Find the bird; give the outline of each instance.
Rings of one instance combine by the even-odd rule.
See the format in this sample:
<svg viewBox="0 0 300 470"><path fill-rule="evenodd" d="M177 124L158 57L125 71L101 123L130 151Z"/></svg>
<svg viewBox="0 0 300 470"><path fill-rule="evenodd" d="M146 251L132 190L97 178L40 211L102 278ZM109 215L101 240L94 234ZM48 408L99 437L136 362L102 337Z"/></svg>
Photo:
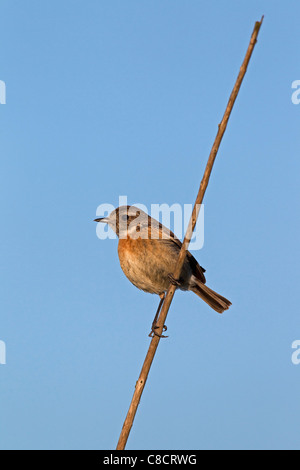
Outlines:
<svg viewBox="0 0 300 470"><path fill-rule="evenodd" d="M173 274L182 244L173 232L151 217L138 207L126 205L116 208L106 217L96 218L94 222L107 223L119 238L118 247L118 254L121 267L125 275L134 286L146 292L159 295L160 303L153 321L150 335L166 336L155 333L157 328L156 321L167 291L171 283L183 291L192 291L217 312L221 314L232 305L230 301L210 288L206 284L205 270L188 250L179 279L174 279ZM164 325L164 330L168 329Z"/></svg>

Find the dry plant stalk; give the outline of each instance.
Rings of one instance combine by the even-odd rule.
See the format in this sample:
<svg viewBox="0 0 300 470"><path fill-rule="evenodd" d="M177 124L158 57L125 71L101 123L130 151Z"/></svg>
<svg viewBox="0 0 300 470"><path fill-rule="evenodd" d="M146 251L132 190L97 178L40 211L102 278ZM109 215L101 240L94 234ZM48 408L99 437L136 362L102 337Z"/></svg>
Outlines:
<svg viewBox="0 0 300 470"><path fill-rule="evenodd" d="M218 131L210 153L203 177L200 186L186 233L179 255L175 271L173 275L175 279L179 279L184 262L186 254L197 220L200 208L206 191L213 166L219 147L227 126L228 121L236 99L248 66L253 51L255 46L260 28L264 17L260 21L256 22L254 28L246 54L231 94L224 114L221 122L218 127ZM160 340L159 336L153 335L139 378L136 383L134 394L118 441L117 450L121 450L125 449L127 441L148 375L157 348ZM168 290L160 312L157 324L158 327L157 332L161 336L166 319L176 288L177 287L171 284Z"/></svg>

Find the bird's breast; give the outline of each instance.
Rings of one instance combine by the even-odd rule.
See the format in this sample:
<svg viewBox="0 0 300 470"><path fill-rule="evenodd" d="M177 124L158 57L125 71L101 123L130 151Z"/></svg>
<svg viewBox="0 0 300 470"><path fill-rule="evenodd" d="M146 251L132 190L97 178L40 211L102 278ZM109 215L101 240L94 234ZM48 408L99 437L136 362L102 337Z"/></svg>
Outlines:
<svg viewBox="0 0 300 470"><path fill-rule="evenodd" d="M174 244L164 240L136 239L119 239L118 252L121 268L129 280L138 288L151 293L161 294L167 290L170 282L168 275L174 271L179 252L179 248Z"/></svg>

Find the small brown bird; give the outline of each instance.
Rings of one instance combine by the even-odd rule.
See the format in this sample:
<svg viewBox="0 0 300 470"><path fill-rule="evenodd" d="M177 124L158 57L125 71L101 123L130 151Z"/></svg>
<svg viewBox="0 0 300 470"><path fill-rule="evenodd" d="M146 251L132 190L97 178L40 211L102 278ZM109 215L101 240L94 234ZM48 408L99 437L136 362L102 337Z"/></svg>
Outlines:
<svg viewBox="0 0 300 470"><path fill-rule="evenodd" d="M201 267L188 250L179 281L175 280L172 275L174 271L182 243L170 230L138 208L133 206L121 206L110 213L109 217L95 218L96 222L106 223L112 228L119 238L118 252L121 268L131 283L143 291L160 295L161 301L152 326L152 333L155 333L155 326L159 311L170 283L174 284L180 289L184 291L190 290L194 292L212 308L219 313L222 313L230 307L231 302L205 285L206 279L204 275L205 269Z"/></svg>

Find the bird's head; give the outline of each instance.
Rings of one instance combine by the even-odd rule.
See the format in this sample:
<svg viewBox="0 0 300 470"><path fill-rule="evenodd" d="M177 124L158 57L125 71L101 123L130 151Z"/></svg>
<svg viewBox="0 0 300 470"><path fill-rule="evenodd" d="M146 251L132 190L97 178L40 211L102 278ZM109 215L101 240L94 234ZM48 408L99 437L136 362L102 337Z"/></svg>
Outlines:
<svg viewBox="0 0 300 470"><path fill-rule="evenodd" d="M107 223L117 235L119 238L126 239L127 237L134 238L140 238L146 228L148 233L148 222L149 216L145 212L138 208L134 206L121 206L111 212L108 217L101 217L93 220L97 221L95 222ZM148 238L143 236L142 238Z"/></svg>

